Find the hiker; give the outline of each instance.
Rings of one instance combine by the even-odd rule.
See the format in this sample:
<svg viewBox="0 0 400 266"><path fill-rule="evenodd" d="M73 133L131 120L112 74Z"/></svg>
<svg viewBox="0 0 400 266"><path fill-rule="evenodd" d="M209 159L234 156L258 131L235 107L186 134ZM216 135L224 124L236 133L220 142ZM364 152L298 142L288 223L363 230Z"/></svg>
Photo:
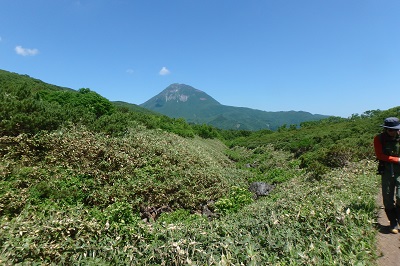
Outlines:
<svg viewBox="0 0 400 266"><path fill-rule="evenodd" d="M382 195L385 212L390 222L390 233L396 234L399 232L398 223L400 223L400 155L400 136L399 138L400 130L400 123L398 117L389 117L384 120L383 129L382 133L374 137L374 148L376 156L380 163L379 165L378 172L382 177ZM396 201L393 199L396 193Z"/></svg>

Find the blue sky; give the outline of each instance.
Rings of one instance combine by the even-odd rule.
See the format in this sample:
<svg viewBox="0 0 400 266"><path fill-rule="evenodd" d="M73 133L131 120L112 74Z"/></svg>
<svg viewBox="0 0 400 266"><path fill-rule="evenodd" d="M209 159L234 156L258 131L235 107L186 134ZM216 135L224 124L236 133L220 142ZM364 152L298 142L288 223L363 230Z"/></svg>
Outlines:
<svg viewBox="0 0 400 266"><path fill-rule="evenodd" d="M370 110L385 110L400 104L400 0L194 0L19 0L0 0L0 69L27 75L49 83L74 89L88 88L113 101L119 100L140 105L173 83L183 83L205 92L224 105L237 106L269 111L306 111L311 113L347 117Z"/></svg>

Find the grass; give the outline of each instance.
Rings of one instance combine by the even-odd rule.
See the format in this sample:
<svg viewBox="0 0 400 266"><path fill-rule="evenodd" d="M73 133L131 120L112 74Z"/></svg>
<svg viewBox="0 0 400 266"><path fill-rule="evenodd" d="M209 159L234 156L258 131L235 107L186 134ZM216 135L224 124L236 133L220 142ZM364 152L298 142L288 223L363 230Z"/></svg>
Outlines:
<svg viewBox="0 0 400 266"><path fill-rule="evenodd" d="M133 129L123 138L113 138L75 127L33 137L1 138L0 149L3 159L0 163L0 264L9 265L373 265L375 260L375 199L379 185L375 170L375 162L363 161L328 173L319 180L315 180L298 168L298 162L288 154L266 146L251 150L233 149L227 153L224 144L214 140L186 139L159 131L150 131L140 128ZM243 190L249 182L257 179L272 180L280 183L270 195L251 202ZM221 209L226 202L234 205L231 211L223 211L217 219L209 220L198 214L199 206L212 198ZM165 205L175 212L163 213L157 221L144 222L140 216L140 209L144 207L160 207ZM245 160L257 164L258 168L245 169ZM232 161L233 157L238 163L240 170Z"/></svg>

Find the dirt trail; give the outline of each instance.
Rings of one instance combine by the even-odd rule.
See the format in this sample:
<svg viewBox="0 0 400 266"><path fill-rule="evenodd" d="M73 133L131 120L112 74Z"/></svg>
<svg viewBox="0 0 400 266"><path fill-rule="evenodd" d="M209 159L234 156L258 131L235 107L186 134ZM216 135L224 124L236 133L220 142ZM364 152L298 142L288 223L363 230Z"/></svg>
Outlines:
<svg viewBox="0 0 400 266"><path fill-rule="evenodd" d="M384 211L381 194L379 193L377 200L377 204L379 207L377 219L377 226L378 230L377 239L378 255L379 257L377 261L378 266L400 266L400 234L391 234L389 231L389 222Z"/></svg>

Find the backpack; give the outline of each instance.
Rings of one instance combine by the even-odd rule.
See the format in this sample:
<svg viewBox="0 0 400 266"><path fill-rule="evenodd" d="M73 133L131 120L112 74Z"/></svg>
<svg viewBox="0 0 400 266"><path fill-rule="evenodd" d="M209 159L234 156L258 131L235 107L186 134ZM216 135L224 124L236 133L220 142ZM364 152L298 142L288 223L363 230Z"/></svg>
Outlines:
<svg viewBox="0 0 400 266"><path fill-rule="evenodd" d="M378 164L377 173L379 175L383 175L385 167L385 163L387 162L380 160L378 160ZM382 133L378 135L383 149L385 144L386 138L386 134ZM398 141L399 141L399 135L397 135L395 140Z"/></svg>

